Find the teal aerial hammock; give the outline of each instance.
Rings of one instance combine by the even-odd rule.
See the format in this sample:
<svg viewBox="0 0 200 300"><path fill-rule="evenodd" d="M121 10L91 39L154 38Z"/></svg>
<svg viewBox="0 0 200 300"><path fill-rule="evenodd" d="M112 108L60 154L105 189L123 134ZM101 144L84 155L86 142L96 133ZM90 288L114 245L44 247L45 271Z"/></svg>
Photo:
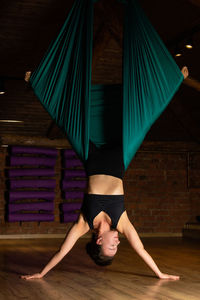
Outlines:
<svg viewBox="0 0 200 300"><path fill-rule="evenodd" d="M93 37L93 7L95 0L75 0L72 8L59 34L50 46L38 67L31 75L30 82L36 95L54 120L65 133L69 141L79 157L84 163L87 159L90 139L98 146L114 140L122 134L124 164L126 169L134 156L151 126L164 110L178 89L184 78L179 68L153 27L139 4L136 0L121 0L126 7L124 22L123 74L123 85L91 85L91 72Z"/></svg>

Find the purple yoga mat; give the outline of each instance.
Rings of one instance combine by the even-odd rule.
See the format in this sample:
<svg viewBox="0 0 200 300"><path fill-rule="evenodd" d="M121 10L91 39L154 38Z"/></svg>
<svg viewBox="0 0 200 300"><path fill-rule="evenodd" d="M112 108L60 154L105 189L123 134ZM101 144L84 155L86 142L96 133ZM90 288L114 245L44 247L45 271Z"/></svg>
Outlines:
<svg viewBox="0 0 200 300"><path fill-rule="evenodd" d="M68 181L64 180L62 182L62 189L65 190L69 188L86 188L87 182L85 180L81 181L76 180L72 181Z"/></svg>
<svg viewBox="0 0 200 300"><path fill-rule="evenodd" d="M22 199L44 199L48 200L53 201L55 197L55 192L53 191L9 191L9 200L10 202Z"/></svg>
<svg viewBox="0 0 200 300"><path fill-rule="evenodd" d="M49 180L10 180L10 189L21 188L49 188L54 189L56 186L56 180L52 179L47 179Z"/></svg>
<svg viewBox="0 0 200 300"><path fill-rule="evenodd" d="M83 199L84 196L84 192L80 191L66 191L65 194L65 199Z"/></svg>
<svg viewBox="0 0 200 300"><path fill-rule="evenodd" d="M13 166L30 165L41 166L45 166L54 167L56 163L56 157L47 158L39 157L25 157L11 156L10 159L10 165Z"/></svg>
<svg viewBox="0 0 200 300"><path fill-rule="evenodd" d="M64 163L64 167L66 168L70 168L79 166L83 166L82 162L78 159L74 158L69 158L65 160Z"/></svg>
<svg viewBox="0 0 200 300"><path fill-rule="evenodd" d="M8 205L8 209L9 213L19 212L19 214L21 210L26 211L24 210L33 211L43 210L50 211L54 212L54 203L52 202L41 202L39 203L26 203L10 204Z"/></svg>
<svg viewBox="0 0 200 300"><path fill-rule="evenodd" d="M37 154L43 154L51 156L57 156L58 152L56 149L48 148L32 147L15 146L12 146L11 149L12 154L22 154L26 153Z"/></svg>
<svg viewBox="0 0 200 300"><path fill-rule="evenodd" d="M72 222L76 222L78 219L79 214L71 213L65 213L67 214L63 214L63 222L67 223Z"/></svg>
<svg viewBox="0 0 200 300"><path fill-rule="evenodd" d="M27 176L48 176L50 177L55 176L55 170L53 169L40 169L37 168L33 169L12 169L8 170L8 176L10 177Z"/></svg>
<svg viewBox="0 0 200 300"><path fill-rule="evenodd" d="M63 212L71 212L75 210L80 210L82 203L74 202L70 202L68 203L61 203L61 207Z"/></svg>
<svg viewBox="0 0 200 300"><path fill-rule="evenodd" d="M54 221L54 214L34 213L26 213L22 214L18 213L8 214L8 222L26 221Z"/></svg>
<svg viewBox="0 0 200 300"><path fill-rule="evenodd" d="M81 170L77 169L78 170L64 170L64 178L73 177L86 177L86 173L85 170Z"/></svg>
<svg viewBox="0 0 200 300"><path fill-rule="evenodd" d="M76 154L74 150L72 149L67 149L63 151L63 155L66 159L66 156L68 158L69 157L76 156Z"/></svg>

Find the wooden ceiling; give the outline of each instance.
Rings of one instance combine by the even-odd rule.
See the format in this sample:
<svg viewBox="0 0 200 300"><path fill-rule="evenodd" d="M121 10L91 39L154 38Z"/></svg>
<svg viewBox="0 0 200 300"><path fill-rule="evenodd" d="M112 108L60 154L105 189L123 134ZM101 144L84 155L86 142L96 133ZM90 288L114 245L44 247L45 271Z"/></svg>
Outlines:
<svg viewBox="0 0 200 300"><path fill-rule="evenodd" d="M20 120L24 123L0 123L0 136L8 134L17 135L58 137L58 129L52 125L52 120L34 95L32 90L27 86L23 79L26 71L33 70L37 66L51 41L58 33L72 5L74 0L9 0L2 0L1 4L0 17L0 36L1 40L0 55L0 77L5 78L6 94L0 96L0 120ZM200 0L140 0L141 5L155 28L173 55L177 43L184 49L185 39L193 33L194 45L192 50L184 50L182 57L176 59L177 64L181 67L187 65L189 69L191 78L196 79L196 87L194 80L186 82L181 87L167 109L154 125L147 136L148 139L157 140L198 140L199 133L200 99L199 85L200 77ZM122 55L122 39L123 5L114 0L101 0L95 4L93 64L92 83L121 83ZM59 130L59 137L64 138L63 134Z"/></svg>

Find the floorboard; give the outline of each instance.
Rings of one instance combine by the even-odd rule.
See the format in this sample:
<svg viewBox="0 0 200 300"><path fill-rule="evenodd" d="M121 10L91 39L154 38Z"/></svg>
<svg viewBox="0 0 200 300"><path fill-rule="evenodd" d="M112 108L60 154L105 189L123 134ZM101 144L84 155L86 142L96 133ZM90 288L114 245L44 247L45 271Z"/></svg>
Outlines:
<svg viewBox="0 0 200 300"><path fill-rule="evenodd" d="M184 238L141 238L146 249L155 261L162 272L181 276L181 279L177 281L171 281L158 279L150 269L132 249L125 239L121 239L119 250L111 266L104 267L96 266L88 256L85 251L85 244L89 240L82 238L77 243L70 253L53 269L42 279L36 279L27 281L20 278L19 274L30 274L38 272L58 249L64 239L43 239L0 240L0 299L3 300L25 299L30 300L91 300L127 300L131 299L154 300L199 300L200 280L200 258L199 251L200 242L196 240L192 240Z"/></svg>

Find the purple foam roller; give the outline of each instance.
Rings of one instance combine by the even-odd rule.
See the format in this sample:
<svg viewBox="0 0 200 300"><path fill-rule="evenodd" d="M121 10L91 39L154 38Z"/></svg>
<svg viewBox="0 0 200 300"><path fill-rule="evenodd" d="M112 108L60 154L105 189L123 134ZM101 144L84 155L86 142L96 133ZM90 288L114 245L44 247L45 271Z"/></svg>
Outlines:
<svg viewBox="0 0 200 300"><path fill-rule="evenodd" d="M32 154L43 154L51 156L57 156L58 152L56 149L47 148L33 147L14 146L12 146L11 150L12 154L25 154L23 153Z"/></svg>
<svg viewBox="0 0 200 300"><path fill-rule="evenodd" d="M56 180L52 179L47 179L49 180L10 180L10 187L11 189L20 188L49 188L54 189L56 186Z"/></svg>
<svg viewBox="0 0 200 300"><path fill-rule="evenodd" d="M54 216L53 214L35 213L26 213L22 214L18 213L8 214L8 222L26 221L54 221Z"/></svg>
<svg viewBox="0 0 200 300"><path fill-rule="evenodd" d="M83 166L82 162L78 159L74 159L68 158L70 159L66 159L64 162L64 167L66 168L70 168L79 166Z"/></svg>
<svg viewBox="0 0 200 300"><path fill-rule="evenodd" d="M65 194L65 199L83 199L84 196L84 192L80 191L66 191Z"/></svg>
<svg viewBox="0 0 200 300"><path fill-rule="evenodd" d="M24 203L10 204L8 205L8 209L9 213L19 212L20 210L27 211L25 210L32 211L36 211L41 210L52 211L53 213L54 209L54 203L52 202L42 202L38 203Z"/></svg>
<svg viewBox="0 0 200 300"><path fill-rule="evenodd" d="M74 202L71 202L67 203L62 203L61 205L62 211L66 212L70 212L71 210L71 212L75 210L80 210L82 203Z"/></svg>
<svg viewBox="0 0 200 300"><path fill-rule="evenodd" d="M78 216L80 215L73 213L65 213L67 214L63 214L63 221L66 223L72 222L76 222L78 220Z"/></svg>
<svg viewBox="0 0 200 300"><path fill-rule="evenodd" d="M64 172L64 176L65 178L72 177L86 177L86 173L85 170L79 170L81 169L73 170L69 169L71 170L65 170Z"/></svg>
<svg viewBox="0 0 200 300"><path fill-rule="evenodd" d="M49 158L37 157L25 157L11 156L10 159L10 165L13 166L29 165L40 166L45 166L54 167L56 163L56 158L54 157Z"/></svg>
<svg viewBox="0 0 200 300"><path fill-rule="evenodd" d="M67 149L63 151L63 155L65 158L69 158L70 157L76 156L76 154L74 150L72 149Z"/></svg>
<svg viewBox="0 0 200 300"><path fill-rule="evenodd" d="M12 169L8 170L8 176L11 177L28 176L46 176L50 177L55 176L55 170L53 169L40 169L37 168L33 169Z"/></svg>
<svg viewBox="0 0 200 300"><path fill-rule="evenodd" d="M87 182L85 181L77 181L79 180L69 181L63 180L62 185L63 190L65 190L69 188L86 188L86 186Z"/></svg>
<svg viewBox="0 0 200 300"><path fill-rule="evenodd" d="M53 201L55 197L55 192L53 191L9 191L9 200L10 202L22 199L43 199Z"/></svg>

